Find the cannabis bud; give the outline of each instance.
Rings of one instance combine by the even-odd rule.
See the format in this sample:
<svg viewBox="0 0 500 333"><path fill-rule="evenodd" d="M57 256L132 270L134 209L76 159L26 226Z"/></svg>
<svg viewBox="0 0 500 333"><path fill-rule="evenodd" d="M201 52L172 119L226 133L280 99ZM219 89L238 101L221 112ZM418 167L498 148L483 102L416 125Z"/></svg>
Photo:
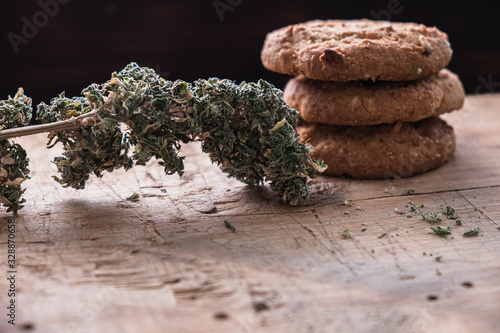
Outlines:
<svg viewBox="0 0 500 333"><path fill-rule="evenodd" d="M82 189L91 174L101 177L104 170L111 172L118 168L128 169L136 165L144 165L154 157L164 168L167 174L183 174L185 157L181 155L181 143L201 141L203 150L224 172L248 184L270 183L271 188L287 203L294 205L306 202L309 197L309 185L313 174L324 169L322 162L312 160L309 155L311 148L301 143L295 128L299 120L298 112L285 105L281 91L265 81L237 84L231 81L214 78L188 83L184 81L167 81L157 75L152 69L139 67L136 63L131 63L118 73L113 73L111 79L103 84L93 84L84 89L81 97L68 98L63 94L53 99L49 105L41 103L38 107L39 120L45 123L59 123L68 122L73 125L49 133L49 148L60 142L64 150L63 156L56 157L54 161L61 176L54 179L64 186Z"/></svg>
<svg viewBox="0 0 500 333"><path fill-rule="evenodd" d="M26 152L20 145L3 138L0 142L0 203L7 207L7 212L16 212L23 207L22 204L26 200L21 198L25 190L21 188L22 182L29 178L28 160ZM32 115L31 99L26 96L21 87L13 98L9 96L8 100L0 101L0 130L26 126L30 122Z"/></svg>

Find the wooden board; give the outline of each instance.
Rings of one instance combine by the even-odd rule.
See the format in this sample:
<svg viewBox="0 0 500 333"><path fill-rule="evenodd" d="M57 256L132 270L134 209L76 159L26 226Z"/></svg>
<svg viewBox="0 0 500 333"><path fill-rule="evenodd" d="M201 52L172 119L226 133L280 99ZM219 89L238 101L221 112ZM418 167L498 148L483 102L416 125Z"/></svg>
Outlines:
<svg viewBox="0 0 500 333"><path fill-rule="evenodd" d="M49 177L56 172L49 160L59 152L45 149L45 136L41 135L20 140L30 152L32 179L26 182L27 205L16 218L17 266L16 326L7 325L6 312L8 280L0 278L2 306L0 331L73 332L453 332L498 332L500 325L500 123L500 95L468 97L464 109L444 117L455 127L458 140L457 152L451 161L439 169L408 179L368 181L321 177L314 183L311 202L307 206L291 207L281 204L267 186L250 187L228 178L201 153L198 145L185 145L186 173L182 178L164 175L162 169L155 163L126 172L114 172L101 179L92 179L83 191L62 188ZM453 235L445 238L431 234L430 225L415 214L396 214L394 208L409 211L410 200L428 212L442 212L452 205L463 222L463 227L445 217L441 225L453 227ZM8 214L2 212L0 241L6 250ZM480 236L465 238L461 234L474 227L480 227ZM352 238L343 240L341 233L347 228L352 231ZM126 200L135 191L142 197L136 202ZM237 229L234 233L224 226L225 219ZM415 190L415 196L406 194L410 188Z"/></svg>

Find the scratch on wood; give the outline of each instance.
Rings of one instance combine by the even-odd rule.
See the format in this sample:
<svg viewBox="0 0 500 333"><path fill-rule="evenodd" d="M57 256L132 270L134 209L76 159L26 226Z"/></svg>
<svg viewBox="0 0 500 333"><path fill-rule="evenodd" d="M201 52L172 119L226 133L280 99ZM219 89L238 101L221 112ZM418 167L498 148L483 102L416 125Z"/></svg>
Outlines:
<svg viewBox="0 0 500 333"><path fill-rule="evenodd" d="M166 242L166 240L160 233L157 229L154 222L153 221L148 219L149 220L144 221L144 224L146 229L151 235L155 235L159 237L165 242ZM157 239L153 238L153 241L156 242L156 240Z"/></svg>
<svg viewBox="0 0 500 333"><path fill-rule="evenodd" d="M308 232L314 239L318 239L317 238L313 231L307 227L301 224L299 224L302 228Z"/></svg>
<svg viewBox="0 0 500 333"><path fill-rule="evenodd" d="M415 197L436 194L443 194L456 192L463 191L472 190L485 189L496 188L500 187L500 185L495 185L491 186L487 186L471 187L461 188L442 190L436 191L420 192L413 195L411 197ZM405 191L405 193L397 195L371 197L358 199L355 201L360 202L380 199L385 199L389 197L395 198L400 197L408 197L408 195Z"/></svg>
<svg viewBox="0 0 500 333"><path fill-rule="evenodd" d="M474 209L475 210L479 211L482 216L483 216L489 221L500 231L500 225L486 214L485 215L484 211L477 207L468 199L461 193L457 191L457 194L460 196L470 204Z"/></svg>
<svg viewBox="0 0 500 333"><path fill-rule="evenodd" d="M346 268L351 273L356 276L358 275L354 269L350 264L348 260L346 261L341 260L334 249L330 248L326 245L325 245L323 241L317 237L315 233L309 228L305 226L296 219L290 214L290 218L296 222L301 228L305 230L328 252L335 260ZM325 237L332 245L336 245L335 244L332 239L326 231L322 225L325 232ZM345 257L347 257L344 250L341 246L337 244L339 252Z"/></svg>
<svg viewBox="0 0 500 333"><path fill-rule="evenodd" d="M371 248L370 250L361 243L361 241L359 241L357 237L353 237L352 239L357 248L367 253L370 257L374 258L378 258L371 252Z"/></svg>
<svg viewBox="0 0 500 333"><path fill-rule="evenodd" d="M319 224L323 224L322 223L315 209L313 208L311 211L312 213L316 218L319 223Z"/></svg>

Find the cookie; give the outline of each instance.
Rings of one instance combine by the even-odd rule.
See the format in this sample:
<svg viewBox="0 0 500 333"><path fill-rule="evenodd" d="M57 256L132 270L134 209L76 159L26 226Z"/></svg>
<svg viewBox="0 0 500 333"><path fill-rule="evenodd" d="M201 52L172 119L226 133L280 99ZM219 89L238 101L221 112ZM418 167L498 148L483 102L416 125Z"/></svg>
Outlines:
<svg viewBox="0 0 500 333"><path fill-rule="evenodd" d="M314 147L311 157L322 160L329 166L323 174L335 176L348 176L365 179L378 178L409 177L439 167L447 161L455 150L455 140L453 128L449 126L441 119L434 117L414 123L401 122L372 126L351 127L308 123L301 124L298 129L302 142L307 142Z"/></svg>
<svg viewBox="0 0 500 333"><path fill-rule="evenodd" d="M308 122L314 122L326 124L359 126L366 125L374 125L399 121L414 122L425 118L432 117L461 108L464 102L465 94L462 84L457 75L445 69L436 74L416 81L384 82L373 83L365 81L356 81L343 83L313 80L301 76L291 79L285 88L284 95L285 102L290 106L300 112L302 118Z"/></svg>
<svg viewBox="0 0 500 333"><path fill-rule="evenodd" d="M372 21L364 19L351 21L333 20L323 21L317 20L289 26L273 31L267 35L261 55L262 63L267 69L285 74L296 75L301 74L310 79L333 81L370 80L404 81L420 79L436 73L448 65L452 55L452 51L446 34L434 27L427 27L413 23L396 23L384 21Z"/></svg>

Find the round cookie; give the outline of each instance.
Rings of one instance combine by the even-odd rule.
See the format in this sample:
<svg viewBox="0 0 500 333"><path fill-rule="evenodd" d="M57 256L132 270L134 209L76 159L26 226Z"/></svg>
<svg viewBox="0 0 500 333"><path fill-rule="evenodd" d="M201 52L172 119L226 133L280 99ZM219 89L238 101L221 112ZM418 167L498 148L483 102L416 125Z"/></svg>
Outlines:
<svg viewBox="0 0 500 333"><path fill-rule="evenodd" d="M327 81L310 80L302 76L291 79L284 90L284 99L289 106L299 111L305 121L325 124L358 126L367 125L374 125L399 121L414 122L425 118L432 117L461 108L464 102L465 94L462 84L457 75L445 69L436 74L416 81L388 82L379 82L375 84L367 81L358 81L342 83Z"/></svg>
<svg viewBox="0 0 500 333"><path fill-rule="evenodd" d="M317 20L289 26L273 31L267 35L261 55L262 63L267 69L285 74L296 75L303 74L306 78L329 81L372 80L403 81L414 80L434 74L449 64L452 52L447 35L436 28L431 28L413 23L398 23L383 21L372 21L364 19L348 21L336 20Z"/></svg>
<svg viewBox="0 0 500 333"><path fill-rule="evenodd" d="M322 160L329 166L323 174L335 176L350 176L354 178L380 178L407 177L427 171L438 167L445 163L455 150L455 139L453 129L442 120L438 118L428 118L415 123L397 122L399 123L373 126L352 127L306 123L300 125L297 129L302 138L302 142L311 144L314 148L311 157Z"/></svg>

